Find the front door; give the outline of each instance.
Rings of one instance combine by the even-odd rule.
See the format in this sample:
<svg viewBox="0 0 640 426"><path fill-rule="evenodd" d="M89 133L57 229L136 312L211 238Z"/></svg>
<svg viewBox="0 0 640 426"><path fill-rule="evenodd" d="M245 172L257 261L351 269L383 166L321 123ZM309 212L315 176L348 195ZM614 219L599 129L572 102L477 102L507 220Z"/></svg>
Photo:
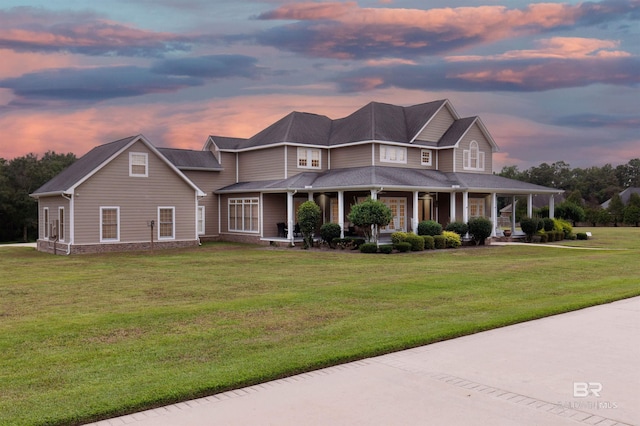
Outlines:
<svg viewBox="0 0 640 426"><path fill-rule="evenodd" d="M391 209L393 217L389 225L381 228L379 232L390 233L400 231L406 232L406 211L407 199L402 197L380 197L380 201L387 205Z"/></svg>

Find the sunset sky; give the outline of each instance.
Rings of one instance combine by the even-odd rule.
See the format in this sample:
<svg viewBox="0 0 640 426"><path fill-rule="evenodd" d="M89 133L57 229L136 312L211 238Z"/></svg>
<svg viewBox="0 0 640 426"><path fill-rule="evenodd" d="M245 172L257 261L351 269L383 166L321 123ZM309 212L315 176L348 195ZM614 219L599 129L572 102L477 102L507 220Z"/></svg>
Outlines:
<svg viewBox="0 0 640 426"><path fill-rule="evenodd" d="M32 152L40 155L49 150L81 156L96 145L140 133L157 146L200 149L209 135L249 137L293 110L342 118L371 101L410 105L448 98L461 116L480 116L501 149L493 161L496 173L507 164L522 168L562 160L575 167L627 164L630 159L640 157L640 0L542 3L514 0L425 1L421 0L362 0L350 2L299 2L276 0L110 0L98 1L2 0L0 7L0 157L9 159Z"/></svg>

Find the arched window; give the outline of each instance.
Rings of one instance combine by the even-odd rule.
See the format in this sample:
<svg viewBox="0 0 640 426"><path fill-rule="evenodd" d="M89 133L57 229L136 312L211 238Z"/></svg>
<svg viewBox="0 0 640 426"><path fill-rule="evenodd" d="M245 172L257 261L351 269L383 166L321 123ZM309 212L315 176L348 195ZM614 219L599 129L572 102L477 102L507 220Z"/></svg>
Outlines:
<svg viewBox="0 0 640 426"><path fill-rule="evenodd" d="M473 140L470 144L468 150L464 150L463 155L463 168L467 170L484 170L484 152L480 151L477 141Z"/></svg>

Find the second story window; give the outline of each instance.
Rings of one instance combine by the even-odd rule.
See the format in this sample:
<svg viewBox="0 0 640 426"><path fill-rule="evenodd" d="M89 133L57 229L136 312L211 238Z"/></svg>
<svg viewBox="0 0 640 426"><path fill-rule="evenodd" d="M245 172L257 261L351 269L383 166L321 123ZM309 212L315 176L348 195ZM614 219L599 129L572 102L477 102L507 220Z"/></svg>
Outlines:
<svg viewBox="0 0 640 426"><path fill-rule="evenodd" d="M432 151L428 149L422 149L421 152L421 165L427 166L431 166L432 164Z"/></svg>
<svg viewBox="0 0 640 426"><path fill-rule="evenodd" d="M317 169L321 168L321 154L320 149L316 149L298 148L297 152L298 164L297 162L299 168L310 168Z"/></svg>
<svg viewBox="0 0 640 426"><path fill-rule="evenodd" d="M129 175L135 177L148 177L148 153L139 153L131 152L129 155Z"/></svg>
<svg viewBox="0 0 640 426"><path fill-rule="evenodd" d="M485 157L485 153L479 150L479 145L475 140L471 142L468 150L464 150L463 155L463 168L466 170L474 170L483 171L485 167L484 164Z"/></svg>
<svg viewBox="0 0 640 426"><path fill-rule="evenodd" d="M380 162L401 163L406 164L406 148L402 147L393 146L385 145L380 145Z"/></svg>

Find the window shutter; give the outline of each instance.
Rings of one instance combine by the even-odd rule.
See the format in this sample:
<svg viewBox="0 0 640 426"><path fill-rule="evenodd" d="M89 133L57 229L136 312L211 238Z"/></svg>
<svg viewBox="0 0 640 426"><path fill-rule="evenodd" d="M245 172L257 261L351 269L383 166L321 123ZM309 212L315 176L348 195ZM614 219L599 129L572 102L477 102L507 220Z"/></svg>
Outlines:
<svg viewBox="0 0 640 426"><path fill-rule="evenodd" d="M470 151L468 150L464 150L463 153L463 167L466 168L470 168Z"/></svg>

